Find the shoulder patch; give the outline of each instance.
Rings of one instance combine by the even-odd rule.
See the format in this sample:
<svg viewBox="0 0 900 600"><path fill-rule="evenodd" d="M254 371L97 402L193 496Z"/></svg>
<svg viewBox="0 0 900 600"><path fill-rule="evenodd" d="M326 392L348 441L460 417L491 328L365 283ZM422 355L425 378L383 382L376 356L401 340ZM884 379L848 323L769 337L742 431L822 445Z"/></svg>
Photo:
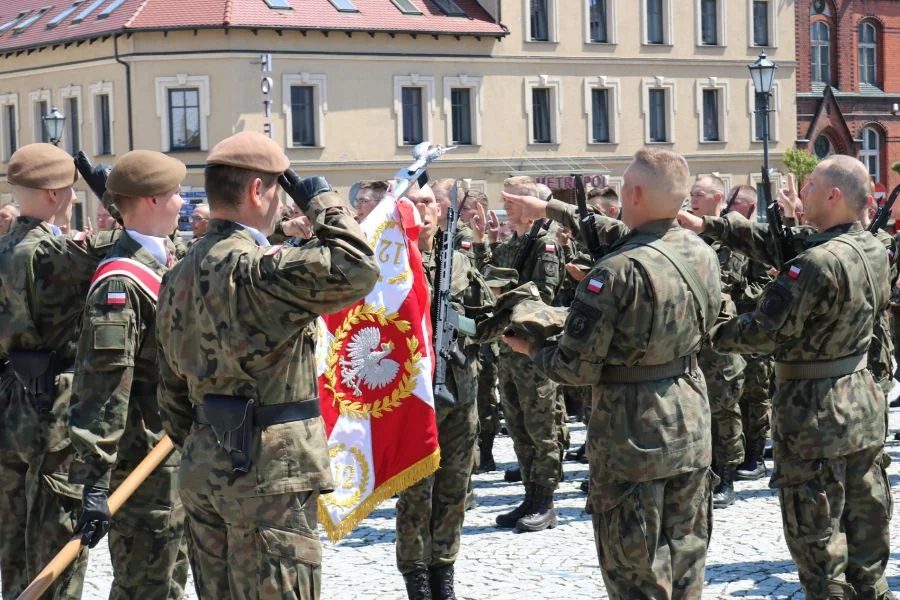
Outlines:
<svg viewBox="0 0 900 600"><path fill-rule="evenodd" d="M106 305L109 306L119 307L127 305L127 293L123 291L108 291L106 299Z"/></svg>
<svg viewBox="0 0 900 600"><path fill-rule="evenodd" d="M605 280L598 278L590 278L586 286L586 290L591 293L596 294L600 294L603 290L605 286Z"/></svg>
<svg viewBox="0 0 900 600"><path fill-rule="evenodd" d="M556 252L556 245L551 243L546 243L545 246L544 251L547 252Z"/></svg>
<svg viewBox="0 0 900 600"><path fill-rule="evenodd" d="M759 304L759 311L764 315L774 319L785 313L790 306L793 297L790 291L782 284L776 282L767 287L764 295Z"/></svg>
<svg viewBox="0 0 900 600"><path fill-rule="evenodd" d="M793 280L797 280L799 277L801 272L801 268L797 265L792 265L789 269L787 273L788 277Z"/></svg>
<svg viewBox="0 0 900 600"><path fill-rule="evenodd" d="M472 245L471 241L464 240L460 242L460 246L461 248L466 250L471 249Z"/></svg>
<svg viewBox="0 0 900 600"><path fill-rule="evenodd" d="M570 315L568 323L565 330L567 334L575 338L581 339L587 334L590 328L590 321L587 315L581 312L575 311Z"/></svg>

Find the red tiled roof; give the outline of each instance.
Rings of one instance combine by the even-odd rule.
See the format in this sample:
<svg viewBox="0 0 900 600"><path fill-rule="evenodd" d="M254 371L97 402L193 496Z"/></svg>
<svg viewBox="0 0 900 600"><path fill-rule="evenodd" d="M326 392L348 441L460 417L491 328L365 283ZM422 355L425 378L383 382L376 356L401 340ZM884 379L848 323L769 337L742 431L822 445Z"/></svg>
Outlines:
<svg viewBox="0 0 900 600"><path fill-rule="evenodd" d="M289 0L293 10L270 9L264 0L126 0L106 18L98 18L101 12L116 0L105 0L83 21L74 25L72 21L95 0L86 0L56 27L48 28L48 23L72 4L74 0L3 0L0 4L0 27L24 11L37 11L50 5L54 7L23 31L17 33L10 29L0 34L0 52L45 46L63 42L132 31L189 28L265 28L311 30L375 31L430 34L504 36L508 31L494 20L476 0L454 0L467 17L447 17L432 0L411 0L423 15L405 15L389 0L352 0L359 12L340 12L327 0Z"/></svg>

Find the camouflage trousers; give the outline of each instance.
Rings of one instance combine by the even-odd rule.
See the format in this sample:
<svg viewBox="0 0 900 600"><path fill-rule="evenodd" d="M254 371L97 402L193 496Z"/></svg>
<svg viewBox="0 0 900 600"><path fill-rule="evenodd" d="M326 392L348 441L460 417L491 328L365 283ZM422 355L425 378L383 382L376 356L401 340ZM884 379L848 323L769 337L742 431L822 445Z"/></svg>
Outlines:
<svg viewBox="0 0 900 600"><path fill-rule="evenodd" d="M465 512L464 506L474 459L475 440L478 424L476 407L471 403L448 408L438 405L436 412L441 460L438 472L400 493L397 504L396 527L396 555L398 570L404 575L419 569L453 564L457 558Z"/></svg>
<svg viewBox="0 0 900 600"><path fill-rule="evenodd" d="M74 458L74 452L67 439L66 419L71 392L72 374L64 374L57 377L56 397L51 411L39 414L34 399L27 394L11 372L0 373L0 576L3 600L16 598L73 535L81 504L81 487L68 483L68 470ZM87 564L88 553L85 549L54 583L42 597L55 600L80 598Z"/></svg>
<svg viewBox="0 0 900 600"><path fill-rule="evenodd" d="M566 408L565 398L562 385L557 387L557 401L555 407L554 416L557 432L557 439L561 453L570 447L570 434L568 426L568 416Z"/></svg>
<svg viewBox="0 0 900 600"><path fill-rule="evenodd" d="M517 353L503 352L499 360L500 395L507 426L521 470L523 483L530 483L554 490L558 486L561 464L561 449L557 424L558 417L556 384L538 372L530 358Z"/></svg>
<svg viewBox="0 0 900 600"><path fill-rule="evenodd" d="M234 600L315 600L320 598L321 574L321 547L317 530L317 505L318 491L297 492L254 497L234 497L207 494L204 490L186 489L182 480L181 495L186 514L186 529L190 562L198 598L230 598Z"/></svg>
<svg viewBox="0 0 900 600"><path fill-rule="evenodd" d="M729 381L722 380L714 376L708 376L707 380L712 428L712 448L713 464L717 467L740 465L744 459L744 435L742 427L742 417L739 403L745 375L741 374Z"/></svg>
<svg viewBox="0 0 900 600"><path fill-rule="evenodd" d="M703 590L705 561L712 529L712 502L713 476L708 467L667 478L644 482L616 485L623 492L606 511L594 509L592 519L599 561L610 598L623 600L664 598L673 600L700 598Z"/></svg>
<svg viewBox="0 0 900 600"><path fill-rule="evenodd" d="M887 597L888 587L884 574L890 555L889 522L892 514L893 502L886 468L891 462L882 445L844 456L810 461L792 460L790 465L778 461L770 486L778 488L785 538L792 557L798 568L799 577L809 600L840 598L854 598L872 600Z"/></svg>
<svg viewBox="0 0 900 600"><path fill-rule="evenodd" d="M157 468L129 499L115 516L109 535L109 547L114 577L109 599L176 600L183 599L188 570L187 543L184 534L184 510L178 492L177 466L162 466ZM120 462L112 472L111 485L115 489L135 467L136 463Z"/></svg>
<svg viewBox="0 0 900 600"><path fill-rule="evenodd" d="M740 401L741 416L744 435L747 440L766 440L769 434L772 390L771 383L774 372L774 364L770 356L764 356L752 357L748 356L744 373L745 379Z"/></svg>
<svg viewBox="0 0 900 600"><path fill-rule="evenodd" d="M498 378L498 360L496 354L492 354L493 359L489 362L482 353L479 357L480 369L478 377L477 410L480 427L480 435L493 438L500 432L500 421L496 391Z"/></svg>

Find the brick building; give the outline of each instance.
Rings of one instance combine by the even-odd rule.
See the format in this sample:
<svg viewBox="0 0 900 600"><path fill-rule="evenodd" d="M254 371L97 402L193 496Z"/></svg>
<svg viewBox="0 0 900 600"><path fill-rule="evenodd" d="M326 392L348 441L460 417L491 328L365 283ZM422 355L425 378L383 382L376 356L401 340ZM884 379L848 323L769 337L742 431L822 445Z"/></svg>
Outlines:
<svg viewBox="0 0 900 600"><path fill-rule="evenodd" d="M900 0L796 0L797 102L797 145L822 158L833 152L858 156L868 167L874 181L889 189L900 183L900 177L889 169L892 164L900 160L900 71L893 67L891 58L900 55Z"/></svg>

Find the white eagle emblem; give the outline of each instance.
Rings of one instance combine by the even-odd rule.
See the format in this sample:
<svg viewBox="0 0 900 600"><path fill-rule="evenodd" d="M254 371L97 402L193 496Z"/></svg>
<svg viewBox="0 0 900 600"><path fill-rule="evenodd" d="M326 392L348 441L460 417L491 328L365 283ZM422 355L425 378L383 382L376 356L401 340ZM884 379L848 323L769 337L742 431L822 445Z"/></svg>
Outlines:
<svg viewBox="0 0 900 600"><path fill-rule="evenodd" d="M399 369L399 363L386 357L394 350L394 345L390 342L381 342L381 333L377 327L366 327L356 333L348 344L347 359L342 358L340 362L342 373L342 381L344 385L352 387L354 396L361 396L362 392L360 388L361 382L371 389L383 388L393 381Z"/></svg>

